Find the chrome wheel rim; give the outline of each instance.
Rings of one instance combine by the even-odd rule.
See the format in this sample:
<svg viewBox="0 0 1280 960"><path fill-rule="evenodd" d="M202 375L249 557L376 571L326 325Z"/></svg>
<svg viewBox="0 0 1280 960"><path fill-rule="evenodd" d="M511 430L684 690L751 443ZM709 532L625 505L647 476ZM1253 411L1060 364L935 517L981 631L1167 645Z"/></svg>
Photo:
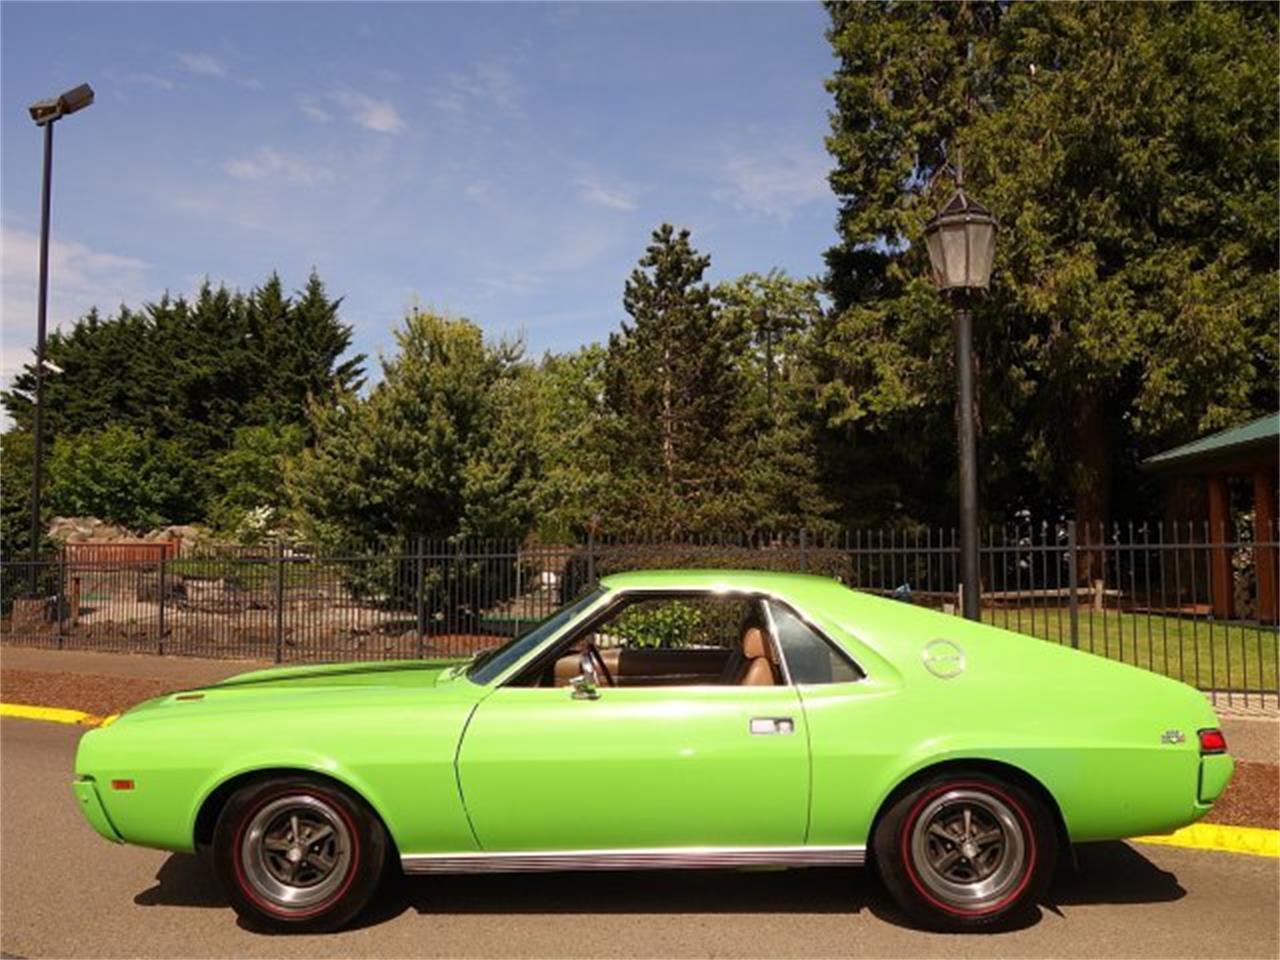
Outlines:
<svg viewBox="0 0 1280 960"><path fill-rule="evenodd" d="M351 834L343 818L333 806L319 798L304 793L280 797L263 806L252 818L243 836L240 853L246 879L254 892L278 907L288 910L302 910L324 901L340 887L348 873L352 848Z"/></svg>
<svg viewBox="0 0 1280 960"><path fill-rule="evenodd" d="M956 788L942 793L928 802L915 821L910 840L912 858L920 879L929 893L946 904L967 911L979 910L999 902L1021 881L1026 860L1027 840L1023 827L1011 807L994 795L975 789Z"/></svg>

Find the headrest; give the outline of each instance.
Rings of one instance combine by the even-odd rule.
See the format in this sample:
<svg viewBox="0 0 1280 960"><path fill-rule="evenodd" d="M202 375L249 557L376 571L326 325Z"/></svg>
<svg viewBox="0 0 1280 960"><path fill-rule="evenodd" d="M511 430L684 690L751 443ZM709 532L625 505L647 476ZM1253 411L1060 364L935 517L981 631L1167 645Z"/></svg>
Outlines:
<svg viewBox="0 0 1280 960"><path fill-rule="evenodd" d="M744 657L750 659L768 657L768 645L763 631L757 627L751 627L744 631L742 639L742 652Z"/></svg>

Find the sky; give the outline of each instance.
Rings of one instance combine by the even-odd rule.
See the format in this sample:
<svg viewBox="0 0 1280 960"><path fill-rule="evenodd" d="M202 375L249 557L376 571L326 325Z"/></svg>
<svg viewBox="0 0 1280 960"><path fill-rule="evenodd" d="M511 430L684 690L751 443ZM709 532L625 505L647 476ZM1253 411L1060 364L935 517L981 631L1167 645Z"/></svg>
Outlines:
<svg viewBox="0 0 1280 960"><path fill-rule="evenodd" d="M64 325L95 304L104 311L197 289L203 278L247 291L276 270L288 288L300 288L313 266L343 304L342 317L355 328L353 349L375 357L394 348L393 330L408 309L419 306L470 318L494 338L520 336L534 355L607 338L623 319L622 288L654 228L665 220L691 229L695 246L712 256L711 281L777 267L797 277L821 273L823 252L835 239L836 202L825 180L831 164L823 145L830 99L821 85L835 65L824 37L826 15L817 3L501 4L68 4L4 2L0 12L0 383L29 359L34 342L42 134L28 118L27 105L86 81L97 91L96 104L55 124L50 320Z"/></svg>

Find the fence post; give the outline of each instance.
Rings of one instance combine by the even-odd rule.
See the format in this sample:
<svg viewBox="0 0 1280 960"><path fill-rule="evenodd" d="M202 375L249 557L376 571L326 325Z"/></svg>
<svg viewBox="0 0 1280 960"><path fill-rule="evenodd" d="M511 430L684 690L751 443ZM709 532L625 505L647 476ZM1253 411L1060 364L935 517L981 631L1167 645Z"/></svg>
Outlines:
<svg viewBox="0 0 1280 960"><path fill-rule="evenodd" d="M424 638L426 631L426 612L424 591L425 581L425 535L419 534L416 538L415 575L416 613L417 632L416 653L417 659L422 659L424 652Z"/></svg>
<svg viewBox="0 0 1280 960"><path fill-rule="evenodd" d="M276 541L275 558L275 662L280 663L283 659L284 633L285 562L283 541Z"/></svg>
<svg viewBox="0 0 1280 960"><path fill-rule="evenodd" d="M167 591L166 563L167 559L167 548L162 546L160 554L158 575L159 597L158 628L157 651L159 655L163 655L165 651L166 615Z"/></svg>
<svg viewBox="0 0 1280 960"><path fill-rule="evenodd" d="M1076 524L1075 520L1069 520L1067 524L1068 544L1068 568L1069 588L1068 597L1071 643L1073 648L1079 649L1078 557L1076 530Z"/></svg>
<svg viewBox="0 0 1280 960"><path fill-rule="evenodd" d="M515 547L515 568L514 572L515 588L513 609L515 613L514 631L517 637L521 634L521 618L520 613L523 602L522 549L522 541L517 540Z"/></svg>
<svg viewBox="0 0 1280 960"><path fill-rule="evenodd" d="M57 589L55 613L58 634L57 639L57 649L64 649L64 631L65 615L64 605L66 601L66 550L65 544L59 548L58 585Z"/></svg>
<svg viewBox="0 0 1280 960"><path fill-rule="evenodd" d="M808 572L807 551L807 529L802 527L799 532L800 565L803 572Z"/></svg>

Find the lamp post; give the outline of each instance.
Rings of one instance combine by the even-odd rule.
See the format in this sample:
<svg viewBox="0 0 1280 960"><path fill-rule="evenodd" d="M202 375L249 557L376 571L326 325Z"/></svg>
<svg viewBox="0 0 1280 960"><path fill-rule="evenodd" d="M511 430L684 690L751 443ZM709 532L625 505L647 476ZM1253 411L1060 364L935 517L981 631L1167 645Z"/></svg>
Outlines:
<svg viewBox="0 0 1280 960"><path fill-rule="evenodd" d="M955 195L925 224L925 235L935 286L952 300L954 307L955 358L957 370L961 559L962 611L966 618L977 621L980 616L980 570L978 536L978 500L972 345L972 321L970 306L973 296L988 288L994 255L997 222L986 207L964 194L962 171L957 167Z"/></svg>
<svg viewBox="0 0 1280 960"><path fill-rule="evenodd" d="M31 591L34 596L38 590L38 558L41 535L40 515L42 480L43 381L46 364L44 357L46 334L53 130L55 121L89 106L94 100L94 92L88 84L82 84L58 96L38 101L29 107L30 116L37 126L44 128L44 146L41 206L41 235L39 253L39 266L35 376L33 436L33 477L31 519Z"/></svg>

